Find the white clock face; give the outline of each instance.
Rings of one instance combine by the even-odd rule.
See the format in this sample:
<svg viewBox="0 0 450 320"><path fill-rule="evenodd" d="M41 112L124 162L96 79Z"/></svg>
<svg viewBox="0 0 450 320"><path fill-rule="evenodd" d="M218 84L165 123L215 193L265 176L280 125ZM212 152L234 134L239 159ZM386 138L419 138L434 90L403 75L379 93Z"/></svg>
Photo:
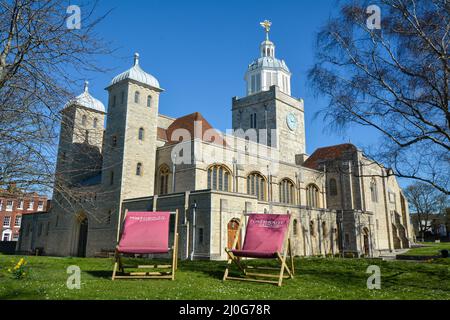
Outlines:
<svg viewBox="0 0 450 320"><path fill-rule="evenodd" d="M289 113L286 118L288 128L292 131L295 131L297 129L298 123L297 117L293 113Z"/></svg>

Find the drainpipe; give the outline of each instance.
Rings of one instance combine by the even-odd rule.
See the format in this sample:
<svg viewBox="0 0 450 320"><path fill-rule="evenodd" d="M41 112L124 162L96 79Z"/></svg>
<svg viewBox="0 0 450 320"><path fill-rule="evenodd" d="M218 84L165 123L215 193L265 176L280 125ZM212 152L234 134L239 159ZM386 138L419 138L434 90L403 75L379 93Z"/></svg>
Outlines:
<svg viewBox="0 0 450 320"><path fill-rule="evenodd" d="M176 171L176 162L177 156L175 153L174 157L172 171L173 172L172 177L172 193L175 193L175 183L176 179L175 181Z"/></svg>
<svg viewBox="0 0 450 320"><path fill-rule="evenodd" d="M322 213L323 212L319 211L318 216L318 226L317 226L319 242L319 254L322 254L322 232L323 234L322 225Z"/></svg>
<svg viewBox="0 0 450 320"><path fill-rule="evenodd" d="M373 242L372 223L372 217L370 216L368 217L369 221L369 249L370 257L372 258L374 257Z"/></svg>
<svg viewBox="0 0 450 320"><path fill-rule="evenodd" d="M342 257L344 257L345 249L345 242L344 223L344 210L341 210L341 216L339 219L340 228L339 237L341 253Z"/></svg>
<svg viewBox="0 0 450 320"><path fill-rule="evenodd" d="M267 105L265 105L265 123L266 135L265 139L266 137L266 145L269 146L269 141L268 136L269 138L268 131L268 114Z"/></svg>
<svg viewBox="0 0 450 320"><path fill-rule="evenodd" d="M267 165L268 177L268 194L269 208L269 212L272 213L273 213L272 196L272 179L271 174L270 167L271 166Z"/></svg>
<svg viewBox="0 0 450 320"><path fill-rule="evenodd" d="M237 171L237 162L236 158L233 157L232 164L233 162L233 192L237 192L237 185L238 181L237 180L238 176Z"/></svg>
<svg viewBox="0 0 450 320"><path fill-rule="evenodd" d="M193 221L192 226L192 249L190 257L191 262L194 259L196 239L196 213L197 203L194 199L194 203L192 205L192 212L193 218L192 216Z"/></svg>

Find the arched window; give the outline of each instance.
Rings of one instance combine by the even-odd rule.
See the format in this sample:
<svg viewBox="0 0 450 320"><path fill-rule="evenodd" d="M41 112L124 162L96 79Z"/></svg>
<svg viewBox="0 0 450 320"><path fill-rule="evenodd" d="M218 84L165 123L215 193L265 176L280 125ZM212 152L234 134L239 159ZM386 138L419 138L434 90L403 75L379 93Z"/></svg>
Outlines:
<svg viewBox="0 0 450 320"><path fill-rule="evenodd" d="M89 131L87 130L85 130L85 143L89 143Z"/></svg>
<svg viewBox="0 0 450 320"><path fill-rule="evenodd" d="M170 173L169 169L167 165L162 165L159 170L159 194L167 194L168 192L168 187L169 173Z"/></svg>
<svg viewBox="0 0 450 320"><path fill-rule="evenodd" d="M136 174L137 176L141 176L142 174L142 163L138 163L136 167Z"/></svg>
<svg viewBox="0 0 450 320"><path fill-rule="evenodd" d="M106 224L111 224L112 210L113 209L109 209L109 211L107 213L106 220Z"/></svg>
<svg viewBox="0 0 450 320"><path fill-rule="evenodd" d="M116 95L114 95L112 99L112 107L115 107L116 105Z"/></svg>
<svg viewBox="0 0 450 320"><path fill-rule="evenodd" d="M136 90L134 98L134 102L137 104L139 104L140 100L140 93L141 92L137 91Z"/></svg>
<svg viewBox="0 0 450 320"><path fill-rule="evenodd" d="M222 191L230 191L230 187L231 173L225 166L221 165L214 165L208 168L208 183L207 188L210 189Z"/></svg>
<svg viewBox="0 0 450 320"><path fill-rule="evenodd" d="M374 178L371 180L370 187L371 195L371 199L373 202L377 202L378 200L377 187L375 179Z"/></svg>
<svg viewBox="0 0 450 320"><path fill-rule="evenodd" d="M250 121L250 128L256 129L257 127L257 115L258 114L255 113L251 114Z"/></svg>
<svg viewBox="0 0 450 320"><path fill-rule="evenodd" d="M98 119L96 118L94 118L93 124L93 128L97 128L98 123Z"/></svg>
<svg viewBox="0 0 450 320"><path fill-rule="evenodd" d="M150 109L152 101L152 98L149 94L147 97L147 107L149 107Z"/></svg>
<svg viewBox="0 0 450 320"><path fill-rule="evenodd" d="M117 145L117 136L113 135L115 136L112 136L112 147L116 147Z"/></svg>
<svg viewBox="0 0 450 320"><path fill-rule="evenodd" d="M86 115L83 115L82 117L82 121L81 121L83 126L85 126L87 122L87 118Z"/></svg>
<svg viewBox="0 0 450 320"><path fill-rule="evenodd" d="M144 129L141 127L139 130L138 135L138 139L142 141L143 139L144 141Z"/></svg>
<svg viewBox="0 0 450 320"><path fill-rule="evenodd" d="M298 236L298 223L297 219L294 219L293 222L293 234L294 236Z"/></svg>
<svg viewBox="0 0 450 320"><path fill-rule="evenodd" d="M318 187L313 184L311 184L307 186L306 191L306 203L308 207L313 208L318 208L319 206L319 191Z"/></svg>
<svg viewBox="0 0 450 320"><path fill-rule="evenodd" d="M310 221L309 229L310 233L310 234L313 238L315 235L315 230L314 221Z"/></svg>
<svg viewBox="0 0 450 320"><path fill-rule="evenodd" d="M322 223L322 236L323 238L327 238L328 234L328 229L325 221L323 222Z"/></svg>
<svg viewBox="0 0 450 320"><path fill-rule="evenodd" d="M294 187L294 183L289 179L283 179L279 184L279 192L280 202L283 203L289 204L293 204L295 203L294 196L294 192L295 188Z"/></svg>
<svg viewBox="0 0 450 320"><path fill-rule="evenodd" d="M332 178L329 181L329 191L331 196L336 196L337 194L337 184L336 179Z"/></svg>
<svg viewBox="0 0 450 320"><path fill-rule="evenodd" d="M258 199L264 201L266 200L266 180L260 173L254 172L256 173L251 173L247 178L247 193L251 195L257 196Z"/></svg>

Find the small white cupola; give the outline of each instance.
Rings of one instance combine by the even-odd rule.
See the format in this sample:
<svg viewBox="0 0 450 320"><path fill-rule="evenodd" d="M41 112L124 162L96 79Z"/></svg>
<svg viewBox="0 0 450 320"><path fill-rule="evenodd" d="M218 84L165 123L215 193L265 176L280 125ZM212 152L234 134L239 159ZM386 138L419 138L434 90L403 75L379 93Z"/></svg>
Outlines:
<svg viewBox="0 0 450 320"><path fill-rule="evenodd" d="M260 47L261 49L261 57L269 57L274 58L275 56L275 47L274 43L270 41L268 39L262 42Z"/></svg>
<svg viewBox="0 0 450 320"><path fill-rule="evenodd" d="M105 107L102 102L90 95L89 90L89 82L85 80L84 87L84 92L78 96L70 100L65 106L65 108L69 107L70 106L79 106L95 111L103 113L106 113Z"/></svg>
<svg viewBox="0 0 450 320"><path fill-rule="evenodd" d="M252 62L249 66L245 76L245 80L247 84L247 95L251 95L263 91L268 91L271 86L275 85L279 87L281 91L289 95L291 94L290 82L291 74L285 62L276 58L275 55L275 46L273 42L269 40L269 33L272 23L267 20L259 24L265 29L266 37L260 46L260 57Z"/></svg>
<svg viewBox="0 0 450 320"><path fill-rule="evenodd" d="M133 80L142 84L144 84L160 91L162 90L158 81L154 76L146 72L140 67L139 60L139 54L135 52L134 59L134 63L133 67L122 73L113 78L110 84L112 86L121 82L125 80Z"/></svg>

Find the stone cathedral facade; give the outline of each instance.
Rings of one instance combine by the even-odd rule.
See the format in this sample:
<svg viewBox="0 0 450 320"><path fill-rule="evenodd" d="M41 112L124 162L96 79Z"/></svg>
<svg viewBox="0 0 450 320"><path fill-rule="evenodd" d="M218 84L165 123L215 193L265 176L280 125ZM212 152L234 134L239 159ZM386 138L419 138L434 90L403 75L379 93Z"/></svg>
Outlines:
<svg viewBox="0 0 450 320"><path fill-rule="evenodd" d="M87 84L83 93L69 102L63 111L52 208L49 213L24 217L23 227L30 232L22 233L18 246L18 251L29 252L39 249L48 255L71 256L99 256L115 249L119 218L126 209L144 211L179 211L180 257L184 258L221 260L226 258L224 248L230 245L239 224L246 223L241 218L242 213L291 213L294 220L291 235L295 254L299 256L350 254L357 256L375 256L409 246L412 238L407 202L395 178L388 169L368 158L352 144L335 145L318 149L310 155L306 154L304 113L308 111L302 99L291 96L291 74L285 62L276 58L275 45L269 39L267 27L266 38L260 45L260 55L249 65L245 76L246 96L232 98L232 129L224 133L215 130L201 114L196 112L175 119L159 113L160 96L165 94L157 79L143 70L137 53L131 68L115 77L107 87L109 98L106 109L103 103L91 96Z"/></svg>

